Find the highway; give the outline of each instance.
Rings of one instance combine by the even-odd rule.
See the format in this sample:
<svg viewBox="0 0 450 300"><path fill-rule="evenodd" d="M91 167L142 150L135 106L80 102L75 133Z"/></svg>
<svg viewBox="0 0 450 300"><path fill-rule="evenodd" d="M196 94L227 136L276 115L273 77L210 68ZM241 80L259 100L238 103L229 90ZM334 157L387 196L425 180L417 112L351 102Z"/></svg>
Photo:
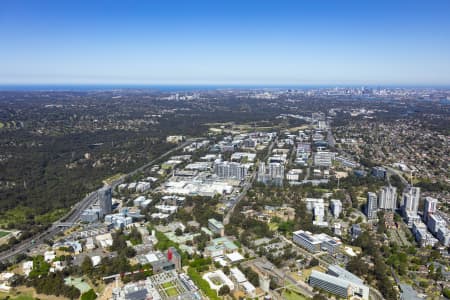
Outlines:
<svg viewBox="0 0 450 300"><path fill-rule="evenodd" d="M47 240L51 239L64 229L57 224L66 223L74 223L78 221L83 211L95 203L97 199L96 195L98 190L90 193L84 198L80 202L76 203L68 213L60 219L54 222L52 226L45 231L37 234L15 245L9 250L0 253L0 261L4 261L12 259L19 254L30 251L31 249ZM113 190L118 185L124 182L127 178L136 174L155 164L162 159L172 153L179 150L198 139L199 138L191 138L176 147L164 153L146 164L114 181L111 185Z"/></svg>
<svg viewBox="0 0 450 300"><path fill-rule="evenodd" d="M383 166L387 171L388 173L398 175L398 176L402 182L405 186L409 185L409 183L403 176L400 171L397 170L391 167L387 166Z"/></svg>

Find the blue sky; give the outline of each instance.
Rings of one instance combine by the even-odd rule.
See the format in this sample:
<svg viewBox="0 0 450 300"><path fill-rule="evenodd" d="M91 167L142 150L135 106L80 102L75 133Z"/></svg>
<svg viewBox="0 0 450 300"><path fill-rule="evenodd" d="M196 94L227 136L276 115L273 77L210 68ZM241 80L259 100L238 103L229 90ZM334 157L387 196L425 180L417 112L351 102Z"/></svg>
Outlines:
<svg viewBox="0 0 450 300"><path fill-rule="evenodd" d="M450 85L450 1L394 1L311 0L305 1L235 1L231 0L185 1L91 1L2 0L0 4L0 84L265 84L308 85L315 84Z"/></svg>

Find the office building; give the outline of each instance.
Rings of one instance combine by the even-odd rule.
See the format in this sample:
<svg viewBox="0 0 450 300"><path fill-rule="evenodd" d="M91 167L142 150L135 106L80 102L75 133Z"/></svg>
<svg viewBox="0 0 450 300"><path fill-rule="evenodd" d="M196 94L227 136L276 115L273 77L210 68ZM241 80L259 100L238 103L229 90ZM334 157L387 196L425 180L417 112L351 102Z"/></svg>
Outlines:
<svg viewBox="0 0 450 300"><path fill-rule="evenodd" d="M258 182L267 183L265 182L269 179L268 178L266 170L266 164L264 162L260 162L258 167L258 171L257 180Z"/></svg>
<svg viewBox="0 0 450 300"><path fill-rule="evenodd" d="M447 223L446 222L443 218L438 215L434 215L436 214L432 215L429 215L427 223L427 226L429 230L432 234L436 235L439 228L445 228L447 227Z"/></svg>
<svg viewBox="0 0 450 300"><path fill-rule="evenodd" d="M145 300L149 299L156 300L181 299L186 300L198 300L203 298L198 288L188 275L172 270L171 271L163 272L147 277L146 280L137 281L126 284L120 287L116 287L112 289L112 295L107 299L116 300ZM170 285L170 289L166 288Z"/></svg>
<svg viewBox="0 0 450 300"><path fill-rule="evenodd" d="M416 240L421 247L431 246L432 247L439 241L431 235L427 230L426 225L419 220L419 221L414 223L412 227L412 231Z"/></svg>
<svg viewBox="0 0 450 300"><path fill-rule="evenodd" d="M316 287L324 290L330 293L346 299L353 296L357 296L365 300L369 300L369 287L363 284L358 281L357 283L352 281L345 278L338 277L328 274L313 270L311 274L309 279L309 283L312 287Z"/></svg>
<svg viewBox="0 0 450 300"><path fill-rule="evenodd" d="M379 167L374 167L371 172L372 176L382 179L385 179L387 173L385 168Z"/></svg>
<svg viewBox="0 0 450 300"><path fill-rule="evenodd" d="M343 243L339 240L341 239L331 237L328 235L323 233L321 234L313 234L307 231L300 230L293 233L293 241L300 246L301 246L310 252L315 253L322 251L326 251L331 254L335 254Z"/></svg>
<svg viewBox="0 0 450 300"><path fill-rule="evenodd" d="M342 203L341 201L336 199L332 199L331 202L331 209L332 213L335 218L338 218L342 211Z"/></svg>
<svg viewBox="0 0 450 300"><path fill-rule="evenodd" d="M284 164L279 162L270 162L269 164L261 163L259 165L258 176L257 178L258 182L261 182L265 184L271 184L279 186L282 185L285 171Z"/></svg>
<svg viewBox="0 0 450 300"><path fill-rule="evenodd" d="M423 216L424 221L427 221L429 215L434 214L437 210L437 199L432 197L425 197L424 203Z"/></svg>
<svg viewBox="0 0 450 300"><path fill-rule="evenodd" d="M167 256L166 256L162 253L158 251L159 252L148 253L150 254L145 255L149 264L152 266L153 272L154 274L172 270L176 269L175 268L175 263L174 261L170 261Z"/></svg>
<svg viewBox="0 0 450 300"><path fill-rule="evenodd" d="M314 221L320 223L324 221L325 212L324 205L323 203L319 203L321 204L316 204L314 207Z"/></svg>
<svg viewBox="0 0 450 300"><path fill-rule="evenodd" d="M395 210L397 206L397 188L392 186L385 186L380 190L378 202L378 208L386 210Z"/></svg>
<svg viewBox="0 0 450 300"><path fill-rule="evenodd" d="M309 157L309 155L311 152L311 144L307 143L299 143L297 146L297 156L302 156L303 153L307 153Z"/></svg>
<svg viewBox="0 0 450 300"><path fill-rule="evenodd" d="M314 206L314 219L317 221L322 222L324 218L325 214L324 204L323 203L319 203Z"/></svg>
<svg viewBox="0 0 450 300"><path fill-rule="evenodd" d="M327 274L343 279L353 282L357 284L363 285L363 280L361 279L357 276L343 268L337 265L330 265L327 270Z"/></svg>
<svg viewBox="0 0 450 300"><path fill-rule="evenodd" d="M112 214L106 215L104 221L108 224L112 225L113 227L117 229L121 229L125 228L133 223L133 220L131 216L127 216L127 214L123 213L120 213L116 214Z"/></svg>
<svg viewBox="0 0 450 300"><path fill-rule="evenodd" d="M215 234L217 234L221 236L224 236L224 225L220 222L215 219L212 218L208 220L208 228Z"/></svg>
<svg viewBox="0 0 450 300"><path fill-rule="evenodd" d="M345 167L351 168L355 168L359 166L359 163L355 162L355 161L348 159L344 157L337 157L334 159L339 162Z"/></svg>
<svg viewBox="0 0 450 300"><path fill-rule="evenodd" d="M321 151L314 153L314 165L320 167L331 167L332 163L332 161L334 158L334 153L324 151Z"/></svg>
<svg viewBox="0 0 450 300"><path fill-rule="evenodd" d="M406 214L405 219L408 227L411 228L412 228L415 223L419 223L421 222L420 219L419 215L418 215L415 213L407 211Z"/></svg>
<svg viewBox="0 0 450 300"><path fill-rule="evenodd" d="M403 213L405 217L407 211L408 212L412 212L413 214L417 214L420 197L420 188L418 187L413 187L409 186L403 193Z"/></svg>
<svg viewBox="0 0 450 300"><path fill-rule="evenodd" d="M322 204L324 203L324 200L321 198L307 198L305 199L306 205L306 209L310 212L312 212L314 208L315 205Z"/></svg>
<svg viewBox="0 0 450 300"><path fill-rule="evenodd" d="M377 216L377 195L374 193L370 192L369 191L367 195L366 214L369 220L370 219L375 219Z"/></svg>
<svg viewBox="0 0 450 300"><path fill-rule="evenodd" d="M101 213L101 209L99 208L91 208L83 211L80 217L81 222L90 223L96 222L100 220L102 215Z"/></svg>
<svg viewBox="0 0 450 300"><path fill-rule="evenodd" d="M110 186L105 186L97 191L97 200L101 210L102 216L109 214L112 212L112 191Z"/></svg>
<svg viewBox="0 0 450 300"><path fill-rule="evenodd" d="M243 180L247 176L247 172L248 168L244 165L236 162L230 162L224 161L226 162L219 162L214 165L214 172L218 177L226 179L232 179Z"/></svg>
<svg viewBox="0 0 450 300"><path fill-rule="evenodd" d="M443 245L447 247L450 245L450 232L447 227L440 227L437 232L436 236L437 238L441 243Z"/></svg>
<svg viewBox="0 0 450 300"><path fill-rule="evenodd" d="M182 267L181 256L176 249L177 248L171 247L169 247L167 251L167 258L170 262L174 263L176 270L180 271Z"/></svg>
<svg viewBox="0 0 450 300"><path fill-rule="evenodd" d="M280 178L282 179L284 176L284 166L282 163L278 163L274 162L275 163L269 163L269 177L270 175L271 179Z"/></svg>
<svg viewBox="0 0 450 300"><path fill-rule="evenodd" d="M351 231L352 239L356 239L357 238L361 235L362 231L362 230L359 224L353 224L351 228Z"/></svg>

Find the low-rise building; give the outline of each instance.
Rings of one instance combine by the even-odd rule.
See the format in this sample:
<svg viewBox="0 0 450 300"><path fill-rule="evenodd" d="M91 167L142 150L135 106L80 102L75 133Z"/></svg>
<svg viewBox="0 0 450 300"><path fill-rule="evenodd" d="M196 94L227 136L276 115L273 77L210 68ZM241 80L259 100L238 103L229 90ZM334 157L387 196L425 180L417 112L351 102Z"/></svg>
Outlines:
<svg viewBox="0 0 450 300"><path fill-rule="evenodd" d="M224 236L224 225L220 222L215 219L212 218L208 220L208 228L215 234L217 234L221 236Z"/></svg>
<svg viewBox="0 0 450 300"><path fill-rule="evenodd" d="M222 237L214 239L210 242L210 245L205 248L205 255L213 257L219 256L236 251L238 248L233 242L226 237Z"/></svg>
<svg viewBox="0 0 450 300"><path fill-rule="evenodd" d="M323 250L327 251L331 254L335 254L341 246L342 244L341 240L337 238L331 237L328 235L323 233L321 234L313 234L307 231L300 230L293 233L293 240L295 243L313 253L319 252Z"/></svg>
<svg viewBox="0 0 450 300"><path fill-rule="evenodd" d="M107 233L105 234L97 235L95 238L99 247L104 248L104 249L109 247L112 246L113 242L113 239L111 233Z"/></svg>
<svg viewBox="0 0 450 300"><path fill-rule="evenodd" d="M215 271L206 273L203 275L203 279L207 281L210 286L213 290L219 291L222 286L226 285L231 289L229 290L234 290L235 288L234 283L224 274L222 270L221 271L220 269Z"/></svg>
<svg viewBox="0 0 450 300"><path fill-rule="evenodd" d="M149 277L145 280L129 283L121 287L114 288L112 294L111 300L147 300L145 299L160 300L178 299L189 300L198 300L202 298L197 286L194 283L186 274L178 273L174 270L163 272Z"/></svg>
<svg viewBox="0 0 450 300"><path fill-rule="evenodd" d="M33 269L33 261L25 261L22 265L22 269L24 274L26 275L24 276L28 276Z"/></svg>
<svg viewBox="0 0 450 300"><path fill-rule="evenodd" d="M363 284L362 280L353 274L337 266L330 266L327 273L328 274L313 270L309 279L310 285L347 299L347 298L351 297L356 296L364 300L368 300L370 290L368 286Z"/></svg>
<svg viewBox="0 0 450 300"><path fill-rule="evenodd" d="M236 286L241 287L244 291L249 297L255 297L255 293L256 289L247 279L245 275L236 267L230 269L231 277Z"/></svg>

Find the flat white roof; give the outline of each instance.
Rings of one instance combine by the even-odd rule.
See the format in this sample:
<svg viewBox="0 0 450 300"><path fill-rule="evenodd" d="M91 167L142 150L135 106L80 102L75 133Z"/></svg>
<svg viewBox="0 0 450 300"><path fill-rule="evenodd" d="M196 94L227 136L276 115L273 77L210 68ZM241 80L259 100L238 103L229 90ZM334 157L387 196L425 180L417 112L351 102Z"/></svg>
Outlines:
<svg viewBox="0 0 450 300"><path fill-rule="evenodd" d="M226 254L226 257L232 262L236 262L244 259L244 257L238 252L233 252L229 254Z"/></svg>
<svg viewBox="0 0 450 300"><path fill-rule="evenodd" d="M241 283L247 281L247 279L243 273L236 267L232 268L231 267L230 271L233 277L235 278L238 283Z"/></svg>
<svg viewBox="0 0 450 300"><path fill-rule="evenodd" d="M251 293L255 291L256 290L255 286L250 283L249 281L246 281L242 283L242 285L247 293Z"/></svg>
<svg viewBox="0 0 450 300"><path fill-rule="evenodd" d="M146 258L149 263L154 262L159 260L158 256L154 253L150 253L144 256L146 257Z"/></svg>

